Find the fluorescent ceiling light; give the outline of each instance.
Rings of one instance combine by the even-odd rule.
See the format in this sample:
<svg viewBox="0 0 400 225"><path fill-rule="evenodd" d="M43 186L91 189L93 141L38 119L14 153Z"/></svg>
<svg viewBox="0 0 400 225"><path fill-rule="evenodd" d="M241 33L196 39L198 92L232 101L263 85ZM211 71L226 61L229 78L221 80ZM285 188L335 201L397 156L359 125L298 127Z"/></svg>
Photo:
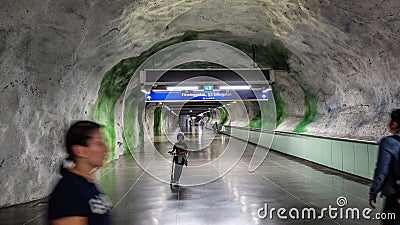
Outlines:
<svg viewBox="0 0 400 225"><path fill-rule="evenodd" d="M272 89L273 88L269 87L267 88L261 92L265 93L269 91L272 91Z"/></svg>
<svg viewBox="0 0 400 225"><path fill-rule="evenodd" d="M167 87L167 90L170 91L177 91L192 90L197 90L200 88L197 86L174 86L172 87Z"/></svg>
<svg viewBox="0 0 400 225"><path fill-rule="evenodd" d="M220 86L219 88L222 90L248 90L252 88L248 85L233 85L231 86Z"/></svg>
<svg viewBox="0 0 400 225"><path fill-rule="evenodd" d="M162 89L152 89L152 92L168 92L168 90Z"/></svg>

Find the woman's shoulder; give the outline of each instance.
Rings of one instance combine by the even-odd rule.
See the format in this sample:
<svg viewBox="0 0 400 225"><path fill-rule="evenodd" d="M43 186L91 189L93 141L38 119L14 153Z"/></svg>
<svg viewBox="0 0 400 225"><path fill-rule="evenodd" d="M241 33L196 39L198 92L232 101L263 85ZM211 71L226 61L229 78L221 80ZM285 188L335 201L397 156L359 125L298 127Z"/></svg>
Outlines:
<svg viewBox="0 0 400 225"><path fill-rule="evenodd" d="M70 193L79 194L79 184L75 181L67 177L63 176L58 182L55 187L52 193L53 196L62 195L66 196Z"/></svg>
<svg viewBox="0 0 400 225"><path fill-rule="evenodd" d="M393 149L391 148L396 148L396 149L400 146L400 142L391 136L385 136L387 137L384 137L380 140L379 145L382 147L389 148Z"/></svg>
<svg viewBox="0 0 400 225"><path fill-rule="evenodd" d="M60 179L55 188L55 191L58 191L68 193L72 193L83 196L87 189L88 191L92 185L84 178L66 169L62 172L63 177Z"/></svg>
<svg viewBox="0 0 400 225"><path fill-rule="evenodd" d="M391 136L387 136L382 138L379 143L385 143L396 144L400 144L400 142L393 137L393 135Z"/></svg>

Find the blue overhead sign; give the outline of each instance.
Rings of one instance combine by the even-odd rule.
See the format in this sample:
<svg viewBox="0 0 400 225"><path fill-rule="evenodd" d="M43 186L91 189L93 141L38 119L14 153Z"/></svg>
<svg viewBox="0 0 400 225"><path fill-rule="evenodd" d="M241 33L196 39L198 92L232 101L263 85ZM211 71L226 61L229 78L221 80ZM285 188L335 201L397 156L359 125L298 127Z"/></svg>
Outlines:
<svg viewBox="0 0 400 225"><path fill-rule="evenodd" d="M268 92L264 93L260 91L244 90L238 90L234 91L223 91L205 92L201 91L179 92L157 92L153 93L145 94L145 102L157 102L172 101L170 102L179 101L237 101L235 100L242 101L257 101L268 100Z"/></svg>

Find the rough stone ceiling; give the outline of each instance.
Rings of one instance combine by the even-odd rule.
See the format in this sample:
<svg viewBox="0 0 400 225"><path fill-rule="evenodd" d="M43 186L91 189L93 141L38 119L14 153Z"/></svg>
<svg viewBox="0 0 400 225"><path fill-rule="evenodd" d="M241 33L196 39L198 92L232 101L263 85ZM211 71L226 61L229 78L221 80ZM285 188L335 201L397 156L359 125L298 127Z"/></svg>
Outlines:
<svg viewBox="0 0 400 225"><path fill-rule="evenodd" d="M289 79L295 79L297 83L316 94L318 101L318 111L321 115L320 120L315 123L315 127L310 127L309 131L321 132L337 136L371 137L384 132L384 125L372 131L391 108L398 104L398 89L399 79L396 75L399 70L398 59L400 50L398 13L400 5L397 1L247 1L177 1L173 3L169 1L148 2L127 6L119 20L119 32L115 32L108 43L117 44L117 49L124 51L118 55L132 56L136 50L139 52L150 47L157 40L162 40L188 30L210 30L217 29L224 30L251 43L265 44L272 39L278 39L297 56L290 62L293 75ZM291 112L292 116L301 116L303 112ZM360 113L366 118L359 118Z"/></svg>

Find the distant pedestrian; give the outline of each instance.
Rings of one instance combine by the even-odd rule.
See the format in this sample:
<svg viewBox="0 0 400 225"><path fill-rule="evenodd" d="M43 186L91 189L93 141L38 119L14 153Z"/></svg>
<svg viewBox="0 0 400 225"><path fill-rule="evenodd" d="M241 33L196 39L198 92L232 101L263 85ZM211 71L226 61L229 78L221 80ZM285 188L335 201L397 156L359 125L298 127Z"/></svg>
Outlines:
<svg viewBox="0 0 400 225"><path fill-rule="evenodd" d="M219 123L215 122L212 127L214 132L215 135L218 131L218 124Z"/></svg>

